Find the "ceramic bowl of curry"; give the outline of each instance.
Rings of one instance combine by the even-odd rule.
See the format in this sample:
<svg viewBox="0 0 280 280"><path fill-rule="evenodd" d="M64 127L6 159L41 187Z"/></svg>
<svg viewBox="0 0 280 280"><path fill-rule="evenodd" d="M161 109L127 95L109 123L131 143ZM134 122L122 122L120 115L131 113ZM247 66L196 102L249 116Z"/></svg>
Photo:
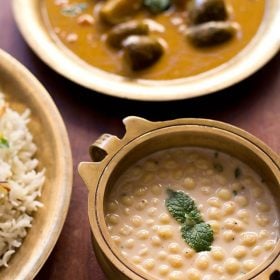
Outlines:
<svg viewBox="0 0 280 280"><path fill-rule="evenodd" d="M88 212L92 233L93 247L101 266L109 279L157 280L168 279L246 279L279 279L280 253L279 233L280 167L279 157L262 142L243 130L225 123L203 119L182 119L160 122L152 122L136 117L129 117L124 120L126 134L121 138L105 133L90 147L91 162L81 162L78 169L89 191L88 202Z"/></svg>
<svg viewBox="0 0 280 280"><path fill-rule="evenodd" d="M59 73L73 81L90 89L106 94L123 98L154 101L184 99L211 93L227 87L249 76L265 64L279 50L280 40L278 29L279 23L280 4L278 0L182 0L137 0L133 5L127 0L92 1L88 0L31 0L25 1L13 0L13 10L17 24L23 36L29 45L42 60Z"/></svg>

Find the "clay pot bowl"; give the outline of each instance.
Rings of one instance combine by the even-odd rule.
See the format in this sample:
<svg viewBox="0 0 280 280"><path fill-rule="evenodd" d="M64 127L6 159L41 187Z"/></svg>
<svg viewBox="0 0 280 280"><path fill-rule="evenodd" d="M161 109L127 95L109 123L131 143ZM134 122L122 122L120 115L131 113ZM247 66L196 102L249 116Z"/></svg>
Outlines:
<svg viewBox="0 0 280 280"><path fill-rule="evenodd" d="M103 134L90 148L90 154L93 162L82 162L79 166L79 172L89 190L88 203L88 213L92 232L94 249L101 266L109 279L156 280L153 276L148 275L129 262L120 253L118 249L111 239L104 217L104 203L117 178L132 164L144 157L154 152L173 147L204 147L224 152L235 157L253 168L266 182L275 200L280 214L280 161L278 156L262 142L243 130L228 124L216 121L203 119L182 119L160 122L152 122L136 117L129 117L124 120L126 132L122 139L116 137L109 134ZM277 274L280 266L280 240L267 260L259 265L245 276L237 279L248 279L261 280L268 279L272 273Z"/></svg>

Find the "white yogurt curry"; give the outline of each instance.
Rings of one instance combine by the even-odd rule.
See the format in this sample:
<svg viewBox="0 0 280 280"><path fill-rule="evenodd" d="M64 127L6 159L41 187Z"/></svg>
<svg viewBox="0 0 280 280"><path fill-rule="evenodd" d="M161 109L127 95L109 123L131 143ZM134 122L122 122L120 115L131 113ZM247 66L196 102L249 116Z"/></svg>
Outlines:
<svg viewBox="0 0 280 280"><path fill-rule="evenodd" d="M263 179L249 167L238 160L223 153L203 148L174 148L154 153L139 161L131 167L119 178L108 197L108 201L105 206L106 222L112 239L118 247L122 255L140 269L158 279L179 280L183 279L194 280L204 280L217 279L224 280L237 278L252 270L267 259L276 245L279 235L279 220L276 205L272 196ZM201 217L212 233L213 241L207 251L196 251L182 236L182 228L184 224L177 221L167 208L166 203L168 199L168 189L174 192L180 191L193 200Z"/></svg>

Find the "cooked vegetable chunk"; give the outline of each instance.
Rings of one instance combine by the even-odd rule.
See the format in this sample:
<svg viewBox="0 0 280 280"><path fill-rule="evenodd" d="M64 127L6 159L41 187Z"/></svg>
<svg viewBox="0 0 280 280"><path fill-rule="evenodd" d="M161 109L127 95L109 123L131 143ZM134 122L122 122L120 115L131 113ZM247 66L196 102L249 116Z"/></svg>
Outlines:
<svg viewBox="0 0 280 280"><path fill-rule="evenodd" d="M163 48L157 39L149 36L142 36L132 35L123 41L124 54L124 58L127 63L131 69L135 71L145 69L153 64L162 56L163 52Z"/></svg>
<svg viewBox="0 0 280 280"><path fill-rule="evenodd" d="M142 21L138 21L134 20L123 23L117 25L112 28L107 35L107 41L112 47L117 48L121 48L121 44L123 40L127 37L131 35L146 35L149 33L149 29L148 24Z"/></svg>
<svg viewBox="0 0 280 280"><path fill-rule="evenodd" d="M105 2L105 3L100 10L99 14L101 19L106 22L110 24L117 24L121 22L123 22L132 17L135 12L139 11L142 6L142 0L109 0Z"/></svg>
<svg viewBox="0 0 280 280"><path fill-rule="evenodd" d="M266 2L271 0L78 0L44 0L45 15L44 20L47 27L54 37L85 62L103 71L129 78L153 80L173 80L197 75L220 66L230 60L248 45L260 27L266 11ZM128 67L123 67L123 54L122 41L132 35L147 35L156 37L164 48L164 53L157 64L146 70L133 73ZM192 28L188 33L188 29L211 21L216 22L230 22L237 26L236 35L226 43L211 48L194 47L194 43L185 37L187 32L189 37L195 37L193 41L206 47L215 44L216 40L211 39L211 42L203 40L199 37L205 38L205 34L199 35ZM134 21L141 22L140 24L133 23ZM222 35L223 39L229 35ZM219 175L216 168L215 172Z"/></svg>
<svg viewBox="0 0 280 280"><path fill-rule="evenodd" d="M144 0L144 4L151 12L155 13L159 13L169 8L171 3L170 4L170 0Z"/></svg>
<svg viewBox="0 0 280 280"><path fill-rule="evenodd" d="M227 20L228 16L226 6L224 0L193 0L189 3L188 8L189 22L191 25L195 25L211 21L223 21Z"/></svg>
<svg viewBox="0 0 280 280"><path fill-rule="evenodd" d="M187 30L186 35L187 37L195 46L200 47L205 47L212 46L223 43L229 40L234 36L236 32L236 28L235 25L229 22L208 22L210 23L206 23L191 27Z"/></svg>

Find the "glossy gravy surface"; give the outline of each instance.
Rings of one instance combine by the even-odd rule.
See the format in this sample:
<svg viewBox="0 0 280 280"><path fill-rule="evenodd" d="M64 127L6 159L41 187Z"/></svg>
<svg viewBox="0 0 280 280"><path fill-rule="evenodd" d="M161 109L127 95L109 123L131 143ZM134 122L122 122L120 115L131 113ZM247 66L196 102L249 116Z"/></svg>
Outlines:
<svg viewBox="0 0 280 280"><path fill-rule="evenodd" d="M210 150L198 148L176 148L155 153L138 162L126 171L118 180L109 195L108 200L105 206L106 220L110 235L123 256L139 268L157 279L184 280L232 280L244 275L266 261L274 248L279 237L279 222L278 211L273 198L264 181L250 168L238 160L227 155ZM193 199L198 207L206 223L210 224L214 232L214 240L211 250L197 253L182 239L179 224L169 213L165 205L165 201L167 197L167 188L183 191Z"/></svg>
<svg viewBox="0 0 280 280"><path fill-rule="evenodd" d="M164 39L167 44L164 54L156 64L144 71L132 73L124 67L120 51L113 50L104 41L104 34L110 29L99 21L97 16L96 7L100 1L88 0L73 0L65 1L70 4L77 3L87 3L87 7L82 13L93 15L94 21L92 24L77 24L77 16L71 17L62 15L61 8L57 3L61 3L61 1L55 0L44 0L42 7L42 11L46 25L52 35L54 40L63 48L67 48L83 60L92 65L105 71L121 75L135 78L161 80L177 79L195 75L214 68L224 63L229 60L242 50L250 41L256 33L259 27L263 17L265 9L265 0L225 0L230 12L230 20L237 22L240 26L240 30L235 38L228 42L216 47L201 49L192 46L185 38L180 31L185 26L186 16L186 12L178 10L169 10L160 14L152 16L144 12L137 13L137 18L149 18L162 25L164 30L155 31L150 33Z"/></svg>

